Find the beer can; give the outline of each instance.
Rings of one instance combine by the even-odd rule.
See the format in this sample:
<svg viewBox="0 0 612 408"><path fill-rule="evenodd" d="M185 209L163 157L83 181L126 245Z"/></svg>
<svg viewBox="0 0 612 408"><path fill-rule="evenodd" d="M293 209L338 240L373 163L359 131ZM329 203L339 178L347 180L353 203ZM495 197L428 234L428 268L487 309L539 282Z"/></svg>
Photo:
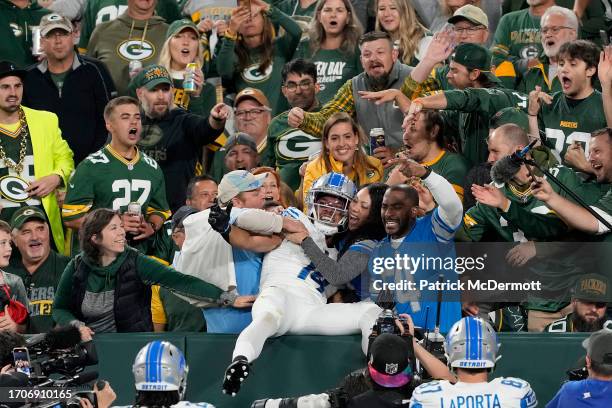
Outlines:
<svg viewBox="0 0 612 408"><path fill-rule="evenodd" d="M372 128L370 131L370 154L373 154L375 149L379 147L384 147L385 145L385 136L384 129L382 128Z"/></svg>
<svg viewBox="0 0 612 408"><path fill-rule="evenodd" d="M128 68L128 72L130 79L132 79L142 70L143 66L141 61L139 60L130 60Z"/></svg>
<svg viewBox="0 0 612 408"><path fill-rule="evenodd" d="M127 209L126 213L131 216L140 216L141 214L141 204L138 202L130 202L127 207Z"/></svg>
<svg viewBox="0 0 612 408"><path fill-rule="evenodd" d="M196 90L195 75L195 71L197 68L197 63L188 63L185 70L183 85L184 92L193 92Z"/></svg>
<svg viewBox="0 0 612 408"><path fill-rule="evenodd" d="M32 55L35 56L39 56L43 54L43 50L41 48L41 31L39 26L32 26L30 27L32 34Z"/></svg>

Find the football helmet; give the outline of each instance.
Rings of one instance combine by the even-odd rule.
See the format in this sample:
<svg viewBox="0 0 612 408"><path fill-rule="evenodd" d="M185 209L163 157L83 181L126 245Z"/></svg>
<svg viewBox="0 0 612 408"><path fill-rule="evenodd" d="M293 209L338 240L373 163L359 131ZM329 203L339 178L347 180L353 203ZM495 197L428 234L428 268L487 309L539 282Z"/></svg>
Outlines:
<svg viewBox="0 0 612 408"><path fill-rule="evenodd" d="M348 213L349 205L356 193L356 188L354 183L344 175L339 173L327 173L314 181L310 189L307 193L306 201L308 217L312 220L316 229L325 235L331 235L343 231L348 219ZM339 206L317 202L324 196L330 196L338 198L341 202Z"/></svg>
<svg viewBox="0 0 612 408"><path fill-rule="evenodd" d="M171 342L158 340L150 342L140 350L135 359L133 366L133 372L135 379L136 390L141 391L178 391L180 401L185 397L188 368L183 353L175 346Z"/></svg>
<svg viewBox="0 0 612 408"><path fill-rule="evenodd" d="M453 325L447 335L446 340L444 345L446 357L451 368L493 368L500 357L498 354L500 344L497 341L497 334L489 323L478 317L464 317Z"/></svg>

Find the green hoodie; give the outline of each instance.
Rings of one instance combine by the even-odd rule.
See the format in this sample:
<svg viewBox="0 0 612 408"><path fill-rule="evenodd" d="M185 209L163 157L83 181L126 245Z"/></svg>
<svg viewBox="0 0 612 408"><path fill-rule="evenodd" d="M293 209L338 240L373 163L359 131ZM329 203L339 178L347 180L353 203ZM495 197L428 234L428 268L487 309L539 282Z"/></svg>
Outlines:
<svg viewBox="0 0 612 408"><path fill-rule="evenodd" d="M202 300L213 299L218 299L222 293L221 289L194 277L182 274L138 252L136 260L136 268L138 274L144 283L148 285L157 284L174 292ZM103 267L93 262L84 255L80 256L90 269L86 289L87 291L95 294L114 290L116 283L116 272L126 259L129 252L136 250L128 247L110 265ZM73 278L75 271L75 260L71 260L61 277L55 296L53 307L53 318L58 325L65 325L78 320L72 312ZM95 322L88 322L91 324L95 326Z"/></svg>
<svg viewBox="0 0 612 408"><path fill-rule="evenodd" d="M128 68L130 60L138 60L144 66L156 63L165 39L168 26L160 16L154 16L148 20L134 20L125 13L114 20L98 25L92 35L88 45L87 54L104 62L108 68L115 84L119 95L128 95L128 87L129 79Z"/></svg>
<svg viewBox="0 0 612 408"><path fill-rule="evenodd" d="M31 52L32 42L31 27L39 24L41 17L52 12L43 8L36 3L33 3L29 6L23 9L18 8L10 0L0 0L0 39L0 60L8 60L14 63L20 67L24 67L35 62Z"/></svg>

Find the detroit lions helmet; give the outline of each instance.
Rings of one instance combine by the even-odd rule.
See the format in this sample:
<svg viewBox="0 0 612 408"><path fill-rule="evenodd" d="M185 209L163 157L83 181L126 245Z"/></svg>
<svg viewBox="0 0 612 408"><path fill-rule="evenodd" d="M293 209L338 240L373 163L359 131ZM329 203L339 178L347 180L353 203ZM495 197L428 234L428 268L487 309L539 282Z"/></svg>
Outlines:
<svg viewBox="0 0 612 408"><path fill-rule="evenodd" d="M348 213L349 205L356 193L356 188L354 183L344 175L339 173L327 173L314 181L310 189L307 193L306 201L308 218L312 219L316 229L325 235L332 235L342 231L346 225L348 218ZM329 196L336 197L341 200L341 204L338 206L317 202L323 196Z"/></svg>
<svg viewBox="0 0 612 408"><path fill-rule="evenodd" d="M135 379L136 390L141 391L178 391L180 401L185 397L188 368L183 353L175 346L171 342L158 340L150 342L140 350L135 359L133 366L133 372Z"/></svg>
<svg viewBox="0 0 612 408"><path fill-rule="evenodd" d="M502 356L497 355L500 345L497 341L497 336L493 328L489 323L478 317L464 317L453 325L447 335L444 346L447 359L451 368L493 368L497 360Z"/></svg>

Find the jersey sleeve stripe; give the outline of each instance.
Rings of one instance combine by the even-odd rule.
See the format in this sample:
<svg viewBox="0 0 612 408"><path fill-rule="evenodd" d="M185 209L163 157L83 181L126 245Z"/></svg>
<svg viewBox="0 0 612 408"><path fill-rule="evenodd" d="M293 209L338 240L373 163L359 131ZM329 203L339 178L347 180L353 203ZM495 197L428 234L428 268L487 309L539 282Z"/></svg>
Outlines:
<svg viewBox="0 0 612 408"><path fill-rule="evenodd" d="M164 220L166 220L170 218L171 212L170 210L160 210L150 207L148 207L146 211L147 216L148 215L157 215L161 216Z"/></svg>
<svg viewBox="0 0 612 408"><path fill-rule="evenodd" d="M91 208L92 206L91 204L87 205L68 205L64 204L62 208L62 217L64 218L75 217L79 217L83 215L88 212Z"/></svg>

